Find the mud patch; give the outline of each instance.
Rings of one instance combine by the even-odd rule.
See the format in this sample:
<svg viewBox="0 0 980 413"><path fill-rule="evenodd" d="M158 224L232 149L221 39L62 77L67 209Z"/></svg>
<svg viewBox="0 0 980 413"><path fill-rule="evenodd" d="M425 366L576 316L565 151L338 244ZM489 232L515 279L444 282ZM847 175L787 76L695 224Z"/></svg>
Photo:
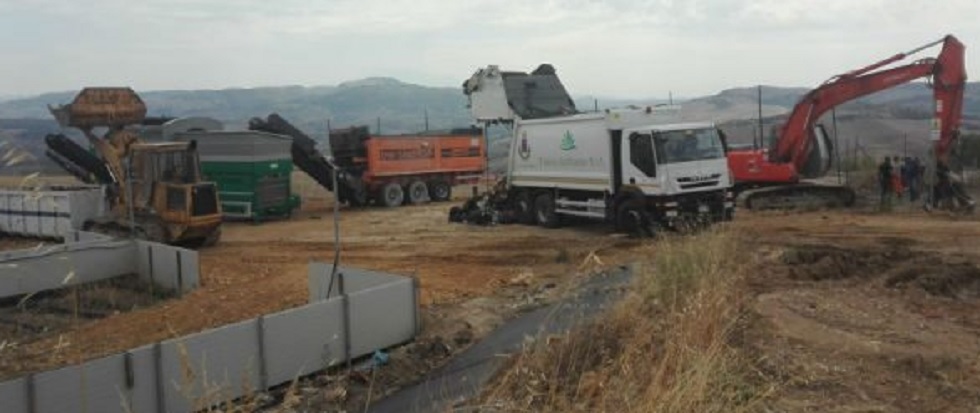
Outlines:
<svg viewBox="0 0 980 413"><path fill-rule="evenodd" d="M855 277L864 277L882 273L909 257L908 248L896 247L877 249L846 249L825 245L805 245L791 248L785 251L781 257L781 261L789 267L790 278L800 280L834 280Z"/></svg>
<svg viewBox="0 0 980 413"><path fill-rule="evenodd" d="M971 298L980 298L980 268L968 262L947 262L938 257L927 257L907 264L893 270L886 276L885 283L886 287L902 289L913 288L919 288L932 295L946 297L962 299Z"/></svg>

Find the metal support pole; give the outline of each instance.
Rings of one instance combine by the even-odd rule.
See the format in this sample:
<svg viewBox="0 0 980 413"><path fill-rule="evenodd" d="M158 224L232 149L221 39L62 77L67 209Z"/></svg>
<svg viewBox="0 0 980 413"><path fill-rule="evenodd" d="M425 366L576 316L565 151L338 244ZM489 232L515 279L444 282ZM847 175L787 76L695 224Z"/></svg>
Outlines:
<svg viewBox="0 0 980 413"><path fill-rule="evenodd" d="M760 84L757 88L758 100L757 98L758 120L758 144L754 144L754 149L758 149L765 145L764 134L763 118L762 113L762 88Z"/></svg>
<svg viewBox="0 0 980 413"><path fill-rule="evenodd" d="M338 274L340 255L339 200L337 195L341 189L338 186L338 171L337 166L331 162L332 178L335 198L334 203L333 215L334 245L334 258L330 276L329 275L327 294L323 299L325 300L330 298L330 296L336 275Z"/></svg>

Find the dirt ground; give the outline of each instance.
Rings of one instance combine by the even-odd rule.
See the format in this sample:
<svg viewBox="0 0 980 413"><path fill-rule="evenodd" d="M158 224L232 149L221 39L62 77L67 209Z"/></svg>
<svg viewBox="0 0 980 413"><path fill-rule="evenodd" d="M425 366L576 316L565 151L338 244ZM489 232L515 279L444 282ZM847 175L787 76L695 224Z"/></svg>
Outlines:
<svg viewBox="0 0 980 413"><path fill-rule="evenodd" d="M732 226L747 235L755 250L771 263L753 279L755 327L746 332L746 342L759 357L766 373L786 384L774 389L777 411L972 411L980 402L980 285L980 250L975 241L980 233L980 218L939 213L927 214L905 204L888 215L861 211L740 213ZM615 265L635 260L644 243L614 235L602 226L581 226L552 230L520 226L480 227L447 224L450 203L390 209L374 208L342 211L342 264L420 277L425 330L417 342L392 352L392 362L380 379L389 385L375 387L377 397L440 363L517 312L560 292L587 272L581 263ZM0 348L0 364L17 367L0 370L0 378L87 359L306 303L306 268L309 261L333 259L333 225L329 195L308 183L298 182L304 209L287 221L227 224L220 244L201 251L202 288L180 299L110 316L68 329L64 333L17 344L23 350L14 361ZM331 399L340 391L331 377L323 376L307 399ZM458 199L469 190L457 188Z"/></svg>
<svg viewBox="0 0 980 413"><path fill-rule="evenodd" d="M749 345L759 358L763 371L783 383L775 389L774 406L777 411L890 412L975 412L980 403L980 289L980 249L974 241L980 232L980 221L943 215L908 212L884 215L835 213L811 213L800 215L754 216L739 223L756 238L757 250L771 264L753 278L755 327L747 333Z"/></svg>
<svg viewBox="0 0 980 413"><path fill-rule="evenodd" d="M200 250L202 287L178 300L170 300L151 307L117 314L67 330L61 334L20 343L16 363L9 363L14 354L0 351L0 357L8 368L0 368L0 378L78 362L150 343L305 304L307 299L307 265L312 260L329 261L333 259L333 237L332 202L325 191L318 194L315 188L301 188L305 193L303 210L286 221L260 223L231 223L224 225L222 240L216 247ZM444 203L393 209L373 208L341 212L342 265L419 276L428 325L437 330L444 323L438 322L454 312L445 308L455 306L474 308L473 299L500 295L506 290L517 299L527 300L511 286L555 285L572 273L590 252L597 251L604 255L625 255L620 246L635 242L609 233L604 227L585 227L546 231L525 227L482 228L447 224L447 210L454 204ZM488 311L480 309L487 321L481 325L469 325L479 333L486 332L509 309L497 308L496 302L491 308L501 315L487 316ZM461 197L466 188L458 188Z"/></svg>

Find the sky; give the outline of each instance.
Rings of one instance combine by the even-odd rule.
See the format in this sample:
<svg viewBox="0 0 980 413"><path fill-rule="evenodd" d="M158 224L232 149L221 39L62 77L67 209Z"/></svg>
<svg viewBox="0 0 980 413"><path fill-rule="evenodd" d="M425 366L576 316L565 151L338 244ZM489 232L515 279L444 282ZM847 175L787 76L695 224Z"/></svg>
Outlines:
<svg viewBox="0 0 980 413"><path fill-rule="evenodd" d="M627 98L654 98L707 95L732 87L764 85L814 87L832 75L851 70L954 33L967 47L967 58L980 37L980 0L435 0L86 0L0 0L0 97L30 95L51 91L71 91L94 85L129 85L138 90L211 89L288 85L329 85L376 75L424 85L457 87L478 68L495 63L505 70L529 71L541 63L552 63L571 94ZM968 78L980 80L980 65L972 69L967 60ZM916 56L933 57L940 51L935 47Z"/></svg>

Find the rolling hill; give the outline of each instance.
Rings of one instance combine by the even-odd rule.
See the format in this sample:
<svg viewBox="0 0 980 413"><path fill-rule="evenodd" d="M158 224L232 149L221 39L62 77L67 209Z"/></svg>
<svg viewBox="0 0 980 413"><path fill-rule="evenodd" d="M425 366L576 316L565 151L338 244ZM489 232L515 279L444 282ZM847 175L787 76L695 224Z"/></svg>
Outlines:
<svg viewBox="0 0 980 413"><path fill-rule="evenodd" d="M464 96L459 88L426 86L406 83L392 78L367 78L331 86L292 86L212 90L140 91L152 116L208 116L223 120L229 129L243 129L249 118L278 112L315 138L325 138L328 118L333 128L367 124L375 131L380 121L381 133L411 133L424 130L427 117L429 129L465 126L471 123ZM932 102L930 89L922 83L913 83L890 89L838 107L838 128L843 147L847 142L860 140L863 147L874 153L893 153L904 150L907 135L910 151L925 148ZM43 135L59 130L45 107L70 101L77 91L71 91L0 101L0 140L7 143L0 150L0 157L15 149L25 154L16 168L9 164L0 167L0 173L21 172L25 170L54 170L43 154ZM684 120L710 120L719 122L735 142L750 142L757 129L758 104L756 87L726 89L717 94L680 101ZM808 89L764 86L762 90L762 114L766 121L766 129L781 119ZM592 110L597 101L599 108L649 105L665 103L664 99L616 99L578 95L575 101L581 110ZM968 125L980 124L980 88L977 83L969 83L965 98L964 116ZM492 157L499 157L507 152L506 132L498 131L492 135Z"/></svg>

